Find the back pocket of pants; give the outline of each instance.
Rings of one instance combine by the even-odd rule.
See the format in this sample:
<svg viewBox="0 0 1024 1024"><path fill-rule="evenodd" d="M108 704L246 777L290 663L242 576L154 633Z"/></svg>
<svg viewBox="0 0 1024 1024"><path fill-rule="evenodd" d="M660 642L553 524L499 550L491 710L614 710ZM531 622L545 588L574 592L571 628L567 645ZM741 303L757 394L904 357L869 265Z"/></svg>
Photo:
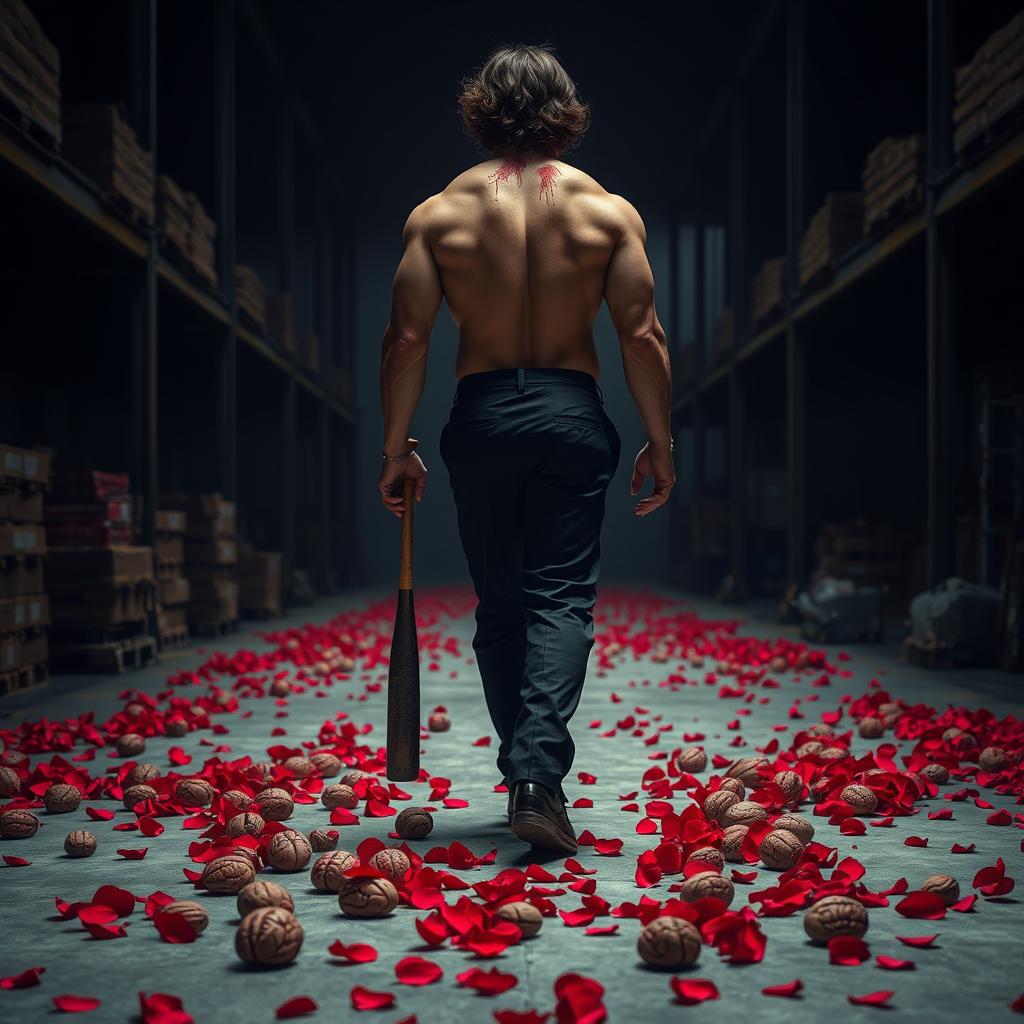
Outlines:
<svg viewBox="0 0 1024 1024"><path fill-rule="evenodd" d="M588 417L568 415L564 414L557 414L552 417L554 422L561 425L579 428L587 432L599 430L601 425L595 420Z"/></svg>

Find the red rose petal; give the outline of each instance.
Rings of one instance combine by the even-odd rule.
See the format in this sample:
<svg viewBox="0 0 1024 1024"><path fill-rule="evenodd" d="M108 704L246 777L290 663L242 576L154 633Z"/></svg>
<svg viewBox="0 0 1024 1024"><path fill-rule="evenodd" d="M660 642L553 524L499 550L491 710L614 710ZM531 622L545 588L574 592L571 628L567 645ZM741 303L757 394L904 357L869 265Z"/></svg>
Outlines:
<svg viewBox="0 0 1024 1024"><path fill-rule="evenodd" d="M146 855L148 848L140 848L138 849L116 849L115 853L127 860L142 860Z"/></svg>
<svg viewBox="0 0 1024 1024"><path fill-rule="evenodd" d="M328 951L331 956L346 959L355 963L367 963L375 961L378 956L378 952L372 945L360 943L346 945L339 940L334 942L328 947Z"/></svg>
<svg viewBox="0 0 1024 1024"><path fill-rule="evenodd" d="M1011 824L1013 819L1009 811L1003 808L986 817L986 823L990 825L999 826L1007 826Z"/></svg>
<svg viewBox="0 0 1024 1024"><path fill-rule="evenodd" d="M884 955L876 955L875 961L879 967L888 970L911 970L915 969L915 963L910 960L900 959Z"/></svg>
<svg viewBox="0 0 1024 1024"><path fill-rule="evenodd" d="M62 995L53 998L53 1002L56 1008L63 1012L88 1012L97 1008L101 1005L101 1001L97 998L72 995Z"/></svg>
<svg viewBox="0 0 1024 1024"><path fill-rule="evenodd" d="M493 1015L497 1024L543 1024L550 1018L550 1013L539 1013L533 1010L522 1011L508 1010L496 1010Z"/></svg>
<svg viewBox="0 0 1024 1024"><path fill-rule="evenodd" d="M612 924L603 926L590 926L585 929L585 934L591 936L601 936L617 934L619 928L618 924Z"/></svg>
<svg viewBox="0 0 1024 1024"><path fill-rule="evenodd" d="M951 853L956 854L966 854L973 853L976 848L976 844L972 843L965 845L958 843L954 843L951 848Z"/></svg>
<svg viewBox="0 0 1024 1024"><path fill-rule="evenodd" d="M670 981L670 986L675 996L677 1003L684 1005L695 1005L705 1001L720 998L720 994L716 986L710 979L685 979L674 976Z"/></svg>
<svg viewBox="0 0 1024 1024"><path fill-rule="evenodd" d="M933 892L921 891L915 891L910 893L896 904L895 909L898 913L905 917L937 920L945 917L946 905L942 897Z"/></svg>
<svg viewBox="0 0 1024 1024"><path fill-rule="evenodd" d="M85 811L90 819L102 821L110 821L114 816L114 811L107 809L103 809L86 806Z"/></svg>
<svg viewBox="0 0 1024 1024"><path fill-rule="evenodd" d="M3 855L3 860L8 866L15 867L19 867L30 866L32 862L22 857L11 855Z"/></svg>
<svg viewBox="0 0 1024 1024"><path fill-rule="evenodd" d="M1015 1012L1020 1013L1024 1013L1024 993L1012 1002L1014 1003L1009 1004L1009 1008Z"/></svg>
<svg viewBox="0 0 1024 1024"><path fill-rule="evenodd" d="M794 981L787 983L766 987L761 990L763 995L790 998L798 998L803 989L802 981L796 978Z"/></svg>
<svg viewBox="0 0 1024 1024"><path fill-rule="evenodd" d="M834 965L851 966L856 966L870 958L870 952L866 943L860 938L853 936L835 936L828 941L829 962Z"/></svg>
<svg viewBox="0 0 1024 1024"><path fill-rule="evenodd" d="M495 968L485 971L475 967L455 976L459 986L473 989L483 996L494 996L506 992L518 983L517 975L503 972Z"/></svg>
<svg viewBox="0 0 1024 1024"><path fill-rule="evenodd" d="M390 1009L395 1005L395 995L390 992L372 990L361 985L356 985L351 990L350 997L353 1008L359 1010Z"/></svg>
<svg viewBox="0 0 1024 1024"><path fill-rule="evenodd" d="M127 890L111 885L105 885L97 889L90 901L94 904L101 904L112 908L118 917L129 916L132 912L136 903L134 895Z"/></svg>
<svg viewBox="0 0 1024 1024"><path fill-rule="evenodd" d="M408 956L399 961L395 966L395 973L398 981L402 984L412 986L422 986L432 984L440 980L443 975L443 969L437 964L417 956Z"/></svg>
<svg viewBox="0 0 1024 1024"><path fill-rule="evenodd" d="M949 909L955 912L962 913L971 912L978 899L977 894L970 894L950 906Z"/></svg>
<svg viewBox="0 0 1024 1024"><path fill-rule="evenodd" d="M911 847L921 847L919 848L927 847L929 839L917 836L908 836L904 841L904 845Z"/></svg>
<svg viewBox="0 0 1024 1024"><path fill-rule="evenodd" d="M923 936L894 936L897 940L906 945L916 948L927 948L932 947L938 936L937 932L936 934Z"/></svg>
<svg viewBox="0 0 1024 1024"><path fill-rule="evenodd" d="M606 1019L607 1014L603 1003L604 987L595 979L572 972L558 976L554 984L556 1000L555 1014L559 1024L599 1024Z"/></svg>
<svg viewBox="0 0 1024 1024"><path fill-rule="evenodd" d="M883 990L857 996L853 995L847 995L848 1002L852 1005L876 1006L878 1007L885 1006L895 993L892 991L885 991Z"/></svg>
<svg viewBox="0 0 1024 1024"><path fill-rule="evenodd" d="M173 944L186 944L194 942L197 936L197 932L184 914L159 912L153 916L153 922L163 941Z"/></svg>
<svg viewBox="0 0 1024 1024"><path fill-rule="evenodd" d="M275 1012L276 1019L289 1019L316 1012L319 1008L317 1003L311 998L307 996L297 996L280 1005Z"/></svg>
<svg viewBox="0 0 1024 1024"><path fill-rule="evenodd" d="M46 971L46 967L33 967L26 970L17 975L0 978L0 989L6 989L6 990L27 988L40 984L40 975Z"/></svg>

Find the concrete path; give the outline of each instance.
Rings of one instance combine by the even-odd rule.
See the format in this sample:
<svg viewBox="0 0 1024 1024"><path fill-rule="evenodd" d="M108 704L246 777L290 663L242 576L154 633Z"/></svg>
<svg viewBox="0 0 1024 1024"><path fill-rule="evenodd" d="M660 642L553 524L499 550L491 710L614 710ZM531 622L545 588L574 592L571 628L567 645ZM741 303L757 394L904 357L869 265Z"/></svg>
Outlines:
<svg viewBox="0 0 1024 1024"><path fill-rule="evenodd" d="M197 1022L270 1022L276 1007L298 994L311 996L321 1006L313 1020L407 1020L413 1013L421 1024L489 1022L497 1009L551 1011L555 978L573 970L602 982L609 1021L634 1022L691 1017L707 1022L865 1020L882 1011L904 1021L1013 1020L1008 1004L1024 992L1024 862L1020 828L985 825L986 810L938 799L924 809L953 808L953 820L930 820L922 813L850 838L816 817L817 839L864 863L868 887L877 891L906 876L912 889L936 871L954 874L967 894L976 871L1002 857L1018 885L1003 901L979 900L973 913L949 913L943 921L906 921L890 907L870 910L870 960L857 967L829 966L827 951L807 944L799 915L762 920L768 948L762 963L729 967L709 946L685 977L713 980L721 998L691 1008L674 1004L667 974L646 970L636 956L637 921L602 916L594 924L619 924L615 935L591 936L549 917L539 937L510 948L496 961L480 961L455 948L425 949L413 928L414 911L401 909L388 919L360 923L340 916L335 899L312 891L306 874L285 876L306 934L301 956L290 968L255 972L238 961L232 944L237 922L234 899L196 893L181 873L195 832L180 831L174 818L158 839L111 829L132 816L119 808L112 822L91 821L84 810L56 817L39 812L45 826L30 840L0 843L0 853L30 859L30 867L0 867L0 977L45 966L39 986L0 993L0 1021L50 1020L54 995L99 996L103 1005L83 1019L121 1022L137 1019L139 991L176 993ZM707 751L731 755L738 709L747 752L785 734L773 731L797 696L809 722L839 706L843 694L861 696L872 678L908 703L961 704L1019 716L1023 702L1020 678L993 672L930 673L898 662L890 649L850 646L849 677L812 689L809 677L780 676L781 689L759 691L751 704L719 699L717 685L698 685L673 692L657 684L679 664L627 659L600 678L592 669L576 720L577 770L597 776L593 785L567 780L568 798L590 797L595 806L570 812L577 829L626 841L620 857L600 857L581 846L579 861L597 870L598 893L614 905L642 897L633 879L637 855L658 840L633 831L641 815L620 811L620 795L638 789L652 753L682 745L682 732L704 732ZM424 767L452 780L451 795L469 800L469 807L437 812L434 832L418 849L461 841L478 855L497 848L495 866L457 873L473 882L537 860L504 827L504 796L495 794L494 749L473 742L491 733L470 648L472 615L420 628L456 638L460 652L439 656L437 670L422 669L424 714L437 703L447 706L454 726L425 743ZM387 677L380 669L337 684L326 701L308 692L290 699L284 719L271 699L245 702L252 717L226 716L231 755L264 759L268 745L314 738L321 723L340 709L374 728L369 741L383 744L386 696L382 690L360 700L366 685ZM157 890L204 901L210 912L210 928L193 945L166 945L137 909L127 938L99 942L54 913L54 897L82 901L107 882L144 894ZM131 687L157 694L170 673L203 663L195 643L150 670L115 678L58 678L46 690L0 702L0 730L43 717L62 718L92 710L100 722L121 707L117 692ZM493 999L457 987L455 976L473 965L514 973L519 985ZM352 594L298 611L276 627L319 621L393 596L384 592ZM394 963L410 953L424 956L445 970L440 983L417 989L395 983ZM144 759L166 767L168 747L182 744L197 768L211 752L199 731L181 740L151 739ZM335 940L373 943L381 955L371 965L341 964L326 953ZM653 748L627 730L600 736L628 714L671 727ZM348 995L355 984L396 994L394 1009L357 1014ZM90 860L72 861L63 856L63 838L72 828L89 828L101 846ZM385 839L393 819L366 818L342 831L340 846L349 850L368 835ZM417 593L417 608L473 605L466 592ZM317 804L298 807L289 825L307 831L327 824L328 811ZM889 1011L848 1005L846 996L893 989ZM760 638L794 634L776 623L751 619L740 631ZM760 989L801 978L801 999L768 998ZM217 643L219 651L262 646L256 628ZM935 949L912 950L893 936L937 933ZM913 971L885 971L873 964L877 954L914 960ZM742 617L743 612L689 602L686 606L710 618ZM603 588L599 611L622 613L621 593ZM737 885L736 910L750 891L773 884L764 868L752 886ZM114 849L146 846L143 860L125 861ZM556 901L561 910L579 907L580 897L570 891ZM407 784L415 805L427 802L427 787ZM984 792L994 806L1020 810L1009 798ZM951 855L952 843L977 844L973 855ZM928 837L926 849L902 845L908 835ZM646 892L666 900L669 879ZM272 727L284 725L286 738L271 738ZM105 751L88 767L99 774ZM855 751L872 746L854 737ZM557 876L560 859L547 863Z"/></svg>

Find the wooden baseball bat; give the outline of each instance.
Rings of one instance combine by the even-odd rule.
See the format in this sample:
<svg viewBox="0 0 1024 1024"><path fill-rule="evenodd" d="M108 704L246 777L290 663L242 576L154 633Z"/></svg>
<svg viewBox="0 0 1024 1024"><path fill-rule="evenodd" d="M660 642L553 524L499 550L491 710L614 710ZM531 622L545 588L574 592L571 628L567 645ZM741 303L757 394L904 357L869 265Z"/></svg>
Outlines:
<svg viewBox="0 0 1024 1024"><path fill-rule="evenodd" d="M419 774L420 725L420 685L418 639L415 619L413 589L413 531L414 481L408 478L404 482L404 510L401 526L401 552L399 589L389 668L387 738L387 777L394 781L415 781Z"/></svg>

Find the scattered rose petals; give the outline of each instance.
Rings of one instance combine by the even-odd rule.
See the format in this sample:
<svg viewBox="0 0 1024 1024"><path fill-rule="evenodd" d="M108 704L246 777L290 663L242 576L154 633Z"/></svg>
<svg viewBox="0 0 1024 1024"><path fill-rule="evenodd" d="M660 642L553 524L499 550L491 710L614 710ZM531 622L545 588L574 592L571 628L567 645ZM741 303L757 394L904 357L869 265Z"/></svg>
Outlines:
<svg viewBox="0 0 1024 1024"><path fill-rule="evenodd" d="M317 1003L311 998L307 996L297 996L280 1005L275 1012L276 1019L290 1019L316 1012L319 1008Z"/></svg>
<svg viewBox="0 0 1024 1024"><path fill-rule="evenodd" d="M355 985L350 992L350 1000L354 1009L361 1010L391 1009L395 1004L395 996L392 992L380 991L375 991L361 985Z"/></svg>
<svg viewBox="0 0 1024 1024"><path fill-rule="evenodd" d="M870 952L866 943L860 938L853 936L835 936L828 941L829 962L834 965L851 966L856 966L870 958Z"/></svg>
<svg viewBox="0 0 1024 1024"><path fill-rule="evenodd" d="M367 963L375 961L379 955L376 948L369 944L355 943L347 945L340 941L336 941L328 947L328 951L331 956L349 960L355 963Z"/></svg>
<svg viewBox="0 0 1024 1024"><path fill-rule="evenodd" d="M878 967L889 970L911 970L915 969L915 963L910 960L900 959L884 955L876 955L875 959Z"/></svg>
<svg viewBox="0 0 1024 1024"><path fill-rule="evenodd" d="M0 978L0 988L9 990L27 988L40 984L40 975L45 973L46 967L35 967L29 968L17 975Z"/></svg>
<svg viewBox="0 0 1024 1024"><path fill-rule="evenodd" d="M763 995L788 998L798 998L803 989L803 985L801 979L796 979L790 982L766 987L761 990Z"/></svg>
<svg viewBox="0 0 1024 1024"><path fill-rule="evenodd" d="M559 976L554 983L556 1002L555 1014L559 1024L599 1024L606 1019L607 1014L603 1003L604 987L595 979L571 972Z"/></svg>
<svg viewBox="0 0 1024 1024"><path fill-rule="evenodd" d="M15 867L21 867L30 866L32 862L22 857L11 855L3 855L3 860L8 866Z"/></svg>
<svg viewBox="0 0 1024 1024"><path fill-rule="evenodd" d="M54 1005L60 1012L88 1012L94 1010L100 1006L101 1002L98 998L73 995L61 995L53 998Z"/></svg>
<svg viewBox="0 0 1024 1024"><path fill-rule="evenodd" d="M883 990L861 995L847 995L848 1002L852 1005L857 1005L881 1007L886 1006L894 994L894 991L887 991Z"/></svg>
<svg viewBox="0 0 1024 1024"><path fill-rule="evenodd" d="M141 848L139 849L119 849L115 850L115 853L127 860L142 860L146 855L148 848Z"/></svg>
<svg viewBox="0 0 1024 1024"><path fill-rule="evenodd" d="M906 945L916 948L931 948L938 937L938 933L924 936L894 936L897 940Z"/></svg>
<svg viewBox="0 0 1024 1024"><path fill-rule="evenodd" d="M720 998L720 993L716 986L710 979L685 979L674 976L670 981L670 987L675 996L675 1002L684 1005L695 1005L705 1001Z"/></svg>
<svg viewBox="0 0 1024 1024"><path fill-rule="evenodd" d="M440 980L443 975L443 969L437 964L417 956L408 956L399 961L395 966L395 973L398 981L402 984L412 986L422 986L432 984Z"/></svg>
<svg viewBox="0 0 1024 1024"><path fill-rule="evenodd" d="M929 839L913 835L907 837L904 841L904 845L911 847L921 847L919 848L927 847Z"/></svg>
<svg viewBox="0 0 1024 1024"><path fill-rule="evenodd" d="M501 994L515 986L518 982L517 975L503 972L496 968L485 971L475 967L455 976L459 986L473 989L482 996L493 996Z"/></svg>
<svg viewBox="0 0 1024 1024"><path fill-rule="evenodd" d="M933 892L919 890L910 893L896 904L895 910L904 917L937 920L945 917L946 905L942 897Z"/></svg>
<svg viewBox="0 0 1024 1024"><path fill-rule="evenodd" d="M954 843L951 848L951 853L956 854L966 854L973 853L976 848L976 844L972 843L965 845L958 843Z"/></svg>

